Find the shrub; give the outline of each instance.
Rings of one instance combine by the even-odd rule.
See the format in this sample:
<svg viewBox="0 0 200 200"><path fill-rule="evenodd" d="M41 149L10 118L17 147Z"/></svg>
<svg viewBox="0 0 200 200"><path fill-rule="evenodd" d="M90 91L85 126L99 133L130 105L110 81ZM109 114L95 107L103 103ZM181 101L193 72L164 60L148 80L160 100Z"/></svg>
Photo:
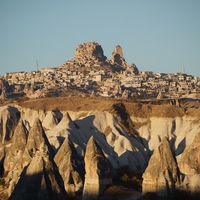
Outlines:
<svg viewBox="0 0 200 200"><path fill-rule="evenodd" d="M141 188L142 186L142 178L140 174L133 170L131 170L127 167L124 167L116 169L117 174L118 178L117 176L116 181L117 182L125 186L126 186L134 188Z"/></svg>

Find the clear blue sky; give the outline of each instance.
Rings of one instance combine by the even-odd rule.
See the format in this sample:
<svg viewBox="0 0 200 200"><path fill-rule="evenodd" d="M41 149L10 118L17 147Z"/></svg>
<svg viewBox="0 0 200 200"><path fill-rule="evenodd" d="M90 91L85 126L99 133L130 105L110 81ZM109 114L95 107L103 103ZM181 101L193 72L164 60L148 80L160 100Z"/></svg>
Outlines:
<svg viewBox="0 0 200 200"><path fill-rule="evenodd" d="M99 43L102 47L106 56L110 59L113 50L116 45L122 46L125 59L130 64L135 63L140 71L148 71L168 73L172 73L181 72L182 66L185 66L185 73L200 77L200 0L100 0L20 0L0 0L0 76L7 72L20 71L30 72L36 69L36 59L38 60L39 68L52 67L56 67L65 61L73 58L75 53L76 46L82 43L93 41Z"/></svg>

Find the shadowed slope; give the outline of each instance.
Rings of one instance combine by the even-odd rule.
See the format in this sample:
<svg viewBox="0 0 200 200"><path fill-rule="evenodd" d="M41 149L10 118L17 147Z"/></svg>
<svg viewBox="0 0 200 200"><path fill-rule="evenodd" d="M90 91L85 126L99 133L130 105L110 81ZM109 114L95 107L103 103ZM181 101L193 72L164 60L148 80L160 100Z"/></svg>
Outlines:
<svg viewBox="0 0 200 200"><path fill-rule="evenodd" d="M63 179L66 191L69 192L67 193L73 195L77 192L82 192L83 184L83 170L80 169L83 168L83 165L81 165L79 158L72 142L67 138L66 138L62 145L55 156L54 160L58 167L60 173Z"/></svg>
<svg viewBox="0 0 200 200"><path fill-rule="evenodd" d="M61 178L58 172L58 170L48 150L48 146L44 144L44 142L43 141L40 145L38 150L36 151L34 156L30 164L26 167L24 169L21 176L19 181L14 190L10 198L8 199L13 200L19 200L17 199L24 200L42 200L40 199L47 200L62 200L67 199L67 195L64 189L63 183Z"/></svg>

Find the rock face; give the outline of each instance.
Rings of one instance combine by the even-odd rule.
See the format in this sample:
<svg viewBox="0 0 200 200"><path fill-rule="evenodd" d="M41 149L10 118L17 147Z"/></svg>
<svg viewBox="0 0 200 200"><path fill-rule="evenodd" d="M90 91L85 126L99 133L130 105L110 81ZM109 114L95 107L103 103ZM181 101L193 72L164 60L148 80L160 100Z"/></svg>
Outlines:
<svg viewBox="0 0 200 200"><path fill-rule="evenodd" d="M22 171L23 169L22 156L24 152L26 146L27 140L28 132L24 125L22 119L18 124L14 132L14 134L12 139L12 143L6 154L4 162L4 172L7 173L13 170L14 169Z"/></svg>
<svg viewBox="0 0 200 200"><path fill-rule="evenodd" d="M181 185L184 190L191 191L194 193L200 193L200 133L198 134L197 134L193 141L190 145L186 147L182 154L180 159L178 162L178 167L179 165L180 172L184 174L184 178L182 183L181 184Z"/></svg>
<svg viewBox="0 0 200 200"><path fill-rule="evenodd" d="M157 99L162 99L163 97L163 95L161 91L160 91L157 96Z"/></svg>
<svg viewBox="0 0 200 200"><path fill-rule="evenodd" d="M123 55L122 48L120 45L117 45L114 49L113 53L112 54L111 62L112 64L116 64L121 66L125 68L128 66L127 62L125 60Z"/></svg>
<svg viewBox="0 0 200 200"><path fill-rule="evenodd" d="M18 122L18 115L19 113L17 109L9 106L3 106L5 107L0 107L0 144L3 144L10 140L12 138L14 131L15 128Z"/></svg>
<svg viewBox="0 0 200 200"><path fill-rule="evenodd" d="M43 127L47 129L50 129L55 128L58 123L58 120L55 113L56 112L50 111L45 112L47 113L43 121L42 122Z"/></svg>
<svg viewBox="0 0 200 200"><path fill-rule="evenodd" d="M79 62L81 64L87 63L89 61L100 61L98 62L104 61L106 60L106 56L104 56L103 50L101 46L97 43L93 42L90 42L79 45L76 48L75 56L74 60L78 63Z"/></svg>
<svg viewBox="0 0 200 200"><path fill-rule="evenodd" d="M3 89L0 96L0 99L4 100L7 99L7 95L8 96L5 89Z"/></svg>
<svg viewBox="0 0 200 200"><path fill-rule="evenodd" d="M128 92L130 91L125 89L122 94L122 98L124 99L128 99L129 95L130 92Z"/></svg>
<svg viewBox="0 0 200 200"><path fill-rule="evenodd" d="M3 80L0 80L0 92L1 96L0 94L0 99L4 100L7 99L9 89L9 85L7 81Z"/></svg>
<svg viewBox="0 0 200 200"><path fill-rule="evenodd" d="M200 133L198 134L197 134L194 140L191 145L187 146L183 152L180 159L178 163L180 171L181 172L184 174L189 175L200 174Z"/></svg>
<svg viewBox="0 0 200 200"><path fill-rule="evenodd" d="M99 67L104 65L108 62L106 62L107 57L104 54L102 47L98 43L94 42L87 42L89 43L84 43L80 45L77 46L75 51L75 55L74 59L70 60L66 62L60 66L58 66L64 68L81 67Z"/></svg>
<svg viewBox="0 0 200 200"><path fill-rule="evenodd" d="M96 197L102 193L108 184L112 183L112 178L110 163L114 169L127 168L138 173L144 173L143 192L152 191L164 195L179 187L179 172L174 155L175 155L181 171L180 180L180 185L181 189L192 191L199 191L200 176L199 175L199 133L200 127L199 120L200 112L196 109L195 116L191 116L190 112L195 110L187 108L187 113L180 114L184 108L170 105L164 106L137 104L121 103L117 101L102 110L82 110L74 111L65 109L61 110L48 111L42 110L35 110L17 105L4 106L0 107L0 184L5 180L6 184L4 188L0 186L0 199L2 199L2 189L5 196L10 195L12 199L18 199L20 194L23 199L29 198L44 199L52 194L56 196L66 189L70 196L79 193L83 190L83 198L89 198ZM155 116L158 109L162 110L162 115ZM86 171L85 182L83 178L84 174L81 170ZM168 140L165 136L170 140L173 148L171 148ZM150 154L154 151L153 155L149 162ZM85 161L82 160L85 154ZM61 182L56 180L61 178ZM35 190L35 195L31 192ZM88 101L87 107L91 101ZM132 109L134 112L128 112ZM7 200L7 196L3 199ZM161 143L161 138L164 138Z"/></svg>
<svg viewBox="0 0 200 200"><path fill-rule="evenodd" d="M138 67L134 64L133 65L132 63L131 68L133 71L134 75L138 75L139 73Z"/></svg>
<svg viewBox="0 0 200 200"><path fill-rule="evenodd" d="M32 160L30 164L27 168L26 166L23 171L19 181L15 188L15 189L9 199L12 200L25 200L29 199L30 200L38 200L42 199L47 200L58 200L56 199L62 200L67 199L67 195L64 189L62 182L62 180L59 174L56 166L53 160L49 151L48 150L48 146L43 143L41 143Z"/></svg>
<svg viewBox="0 0 200 200"><path fill-rule="evenodd" d="M31 161L40 145L42 143L46 144L48 148L48 152L50 152L53 157L54 155L54 153L52 149L51 145L50 145L45 133L44 132L41 122L39 119L36 119L36 120L31 129L29 133L25 150L22 158L23 160L23 165L24 167L28 165Z"/></svg>
<svg viewBox="0 0 200 200"><path fill-rule="evenodd" d="M142 186L143 190L143 193L150 192L155 192L159 195L162 196L166 196L171 192L173 192L175 188L175 184L179 182L178 173L178 168L171 149L170 144L166 136L164 138L158 148L154 150L154 152L152 156L149 161L148 165L143 175L143 182Z"/></svg>
<svg viewBox="0 0 200 200"><path fill-rule="evenodd" d="M112 184L112 175L111 166L109 162L102 152L101 148L98 144L93 136L89 139L86 149L85 158L84 157L85 165L85 169L86 173L85 176L85 180L83 192L83 199L89 199L97 197L104 191L109 184Z"/></svg>
<svg viewBox="0 0 200 200"><path fill-rule="evenodd" d="M8 174L6 178L6 182L9 183L8 194L8 196L10 196L14 189L16 184L17 184L22 171L32 160L35 155L41 144L41 143L45 144L48 149L48 152L50 152L51 156L54 156L54 153L43 130L41 123L39 119L37 119L31 129L29 133L28 132L25 127L22 121L22 119L19 123L15 130L14 135L12 139L12 143L6 154L4 164L4 168L5 174Z"/></svg>
<svg viewBox="0 0 200 200"><path fill-rule="evenodd" d="M83 170L80 168L83 168L83 165L81 165L81 162L79 158L72 142L67 138L66 138L56 155L54 159L55 163L57 164L59 171L63 179L65 187L65 189L69 195L73 196L75 193L79 193L82 192L83 186Z"/></svg>
<svg viewBox="0 0 200 200"><path fill-rule="evenodd" d="M111 60L108 60L106 56L104 54L102 47L98 43L94 42L87 42L89 43L84 43L79 45L76 47L75 56L72 60L67 61L58 67L63 68L72 69L77 68L81 68L79 67L86 69L87 67L94 68L100 68L107 69L115 71L119 71L124 70L128 67L129 67L128 63L126 62L123 55L122 48L121 46L117 45L114 49Z"/></svg>

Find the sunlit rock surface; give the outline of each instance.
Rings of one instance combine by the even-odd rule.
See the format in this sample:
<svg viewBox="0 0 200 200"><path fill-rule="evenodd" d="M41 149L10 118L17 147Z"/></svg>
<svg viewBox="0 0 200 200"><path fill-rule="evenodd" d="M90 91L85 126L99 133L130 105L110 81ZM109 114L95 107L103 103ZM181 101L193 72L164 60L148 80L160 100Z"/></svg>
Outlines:
<svg viewBox="0 0 200 200"><path fill-rule="evenodd" d="M44 131L40 120L38 119L36 119L35 122L31 128L29 133L28 136L27 143L25 149L25 150L22 157L23 161L23 165L24 167L31 162L31 160L34 156L37 150L38 149L39 149L41 143L42 143L46 144L48 148L48 152L50 153L52 157L54 157L54 153L50 144Z"/></svg>
<svg viewBox="0 0 200 200"><path fill-rule="evenodd" d="M6 178L6 182L9 186L8 191L9 189L9 197L10 195L14 189L14 188L17 183L22 171L24 167L23 161L22 157L27 143L28 132L24 125L22 121L20 121L17 126L14 132L14 134L12 138L12 143L10 147L8 149L5 156L4 165L4 172L5 176L7 174Z"/></svg>
<svg viewBox="0 0 200 200"><path fill-rule="evenodd" d="M11 145L8 149L5 157L4 164L4 169L5 173L6 173L13 170L13 169L17 169L21 170L23 169L23 165L22 156L24 152L26 146L28 134L28 132L22 121L20 121L17 126L14 132L14 134L12 138L12 142Z"/></svg>
<svg viewBox="0 0 200 200"><path fill-rule="evenodd" d="M143 193L150 192L155 192L159 194L161 196L167 196L169 192L173 192L175 188L175 184L179 182L178 172L178 168L171 149L170 144L167 138L165 136L158 148L154 150L153 154L149 161L148 165L143 175L143 182L142 186L143 190Z"/></svg>
<svg viewBox="0 0 200 200"><path fill-rule="evenodd" d="M76 151L72 142L67 138L66 138L56 155L54 159L56 164L57 164L59 171L63 179L65 187L65 189L69 195L74 196L76 192L77 193L81 194L83 187L83 177L84 173L83 168L83 162L82 164L80 158L78 155Z"/></svg>
<svg viewBox="0 0 200 200"><path fill-rule="evenodd" d="M184 150L178 163L180 170L183 174L189 175L200 174L200 132L198 133L194 139L194 140L191 145L186 146L185 150Z"/></svg>
<svg viewBox="0 0 200 200"><path fill-rule="evenodd" d="M18 183L17 184L14 190L9 199L12 200L28 200L26 199L33 200L39 199L50 200L57 200L55 199L62 200L67 199L67 195L65 190L64 189L63 182L58 171L57 167L52 159L47 145L46 146L44 142L42 142L39 146L35 153L33 158L28 166L24 168Z"/></svg>
<svg viewBox="0 0 200 200"><path fill-rule="evenodd" d="M112 54L111 61L111 63L120 65L124 67L125 69L128 65L129 66L127 62L126 62L123 54L122 47L119 45L117 45L117 47L116 45Z"/></svg>
<svg viewBox="0 0 200 200"><path fill-rule="evenodd" d="M105 170L102 171L101 165L95 164L108 160L114 170L125 167L138 173L144 174L144 190L150 188L152 192L158 190L162 195L172 191L177 188L189 191L198 191L199 185L199 133L200 127L198 110L190 109L184 110L183 108L172 105L149 105L133 103L113 103L103 109L88 110L89 101L84 111L80 109L48 110L35 110L31 108L22 107L14 104L0 107L0 133L1 137L0 144L0 178L7 183L3 189L4 194L12 195L13 191L19 188L18 184L24 174L35 158L40 150L41 143L47 147L51 160L55 157L54 169L59 168L60 177L64 188L70 195L80 193L84 187L84 197L92 195L97 195L102 194L102 192L110 182L110 176L101 176ZM91 151L87 151L87 143L90 144L90 138L93 136L96 142L89 146L100 146ZM41 162L36 162L34 172L41 167ZM180 170L180 187L178 187L179 183L179 170L177 169L176 159ZM97 151L97 155L103 155L103 157L94 155L94 161L91 153ZM171 146L164 140L166 136L170 142ZM92 177L93 182L87 177ZM84 177L84 170L87 170ZM89 170L92 166L93 171ZM103 102L100 106L104 106ZM149 161L150 157L153 161ZM2 191L0 187L0 195ZM67 145L64 145L66 140ZM92 185L89 183L96 183Z"/></svg>
<svg viewBox="0 0 200 200"><path fill-rule="evenodd" d="M17 111L19 110L14 107L8 106L2 106L4 107L0 107L0 143L3 144L7 142L12 138L14 131L14 130L17 125L18 121L20 117L20 113Z"/></svg>
<svg viewBox="0 0 200 200"><path fill-rule="evenodd" d="M112 169L110 164L106 157L104 155L100 147L94 137L92 136L88 142L86 149L86 152L84 160L85 162L85 169L86 173L85 176L85 180L83 192L83 199L89 199L97 197L101 194L102 194L108 185L112 184Z"/></svg>

